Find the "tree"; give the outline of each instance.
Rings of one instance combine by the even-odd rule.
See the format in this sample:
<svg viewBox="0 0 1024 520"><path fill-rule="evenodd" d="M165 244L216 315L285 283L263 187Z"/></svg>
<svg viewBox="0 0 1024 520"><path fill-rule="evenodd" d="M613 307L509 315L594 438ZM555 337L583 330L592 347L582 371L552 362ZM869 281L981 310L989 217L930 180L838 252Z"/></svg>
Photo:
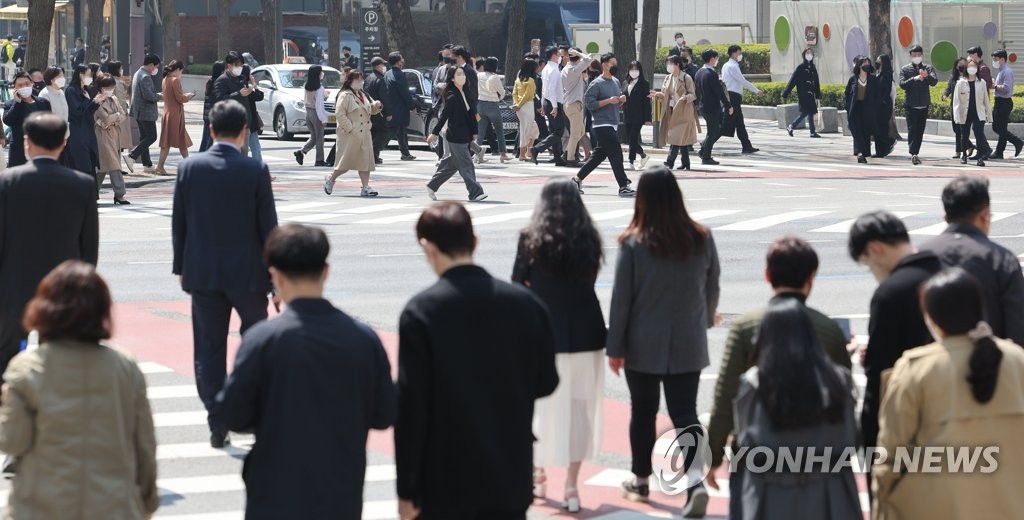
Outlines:
<svg viewBox="0 0 1024 520"><path fill-rule="evenodd" d="M505 83L509 85L513 84L516 78L517 70L517 66L522 59L523 53L522 43L525 37L525 27L524 23L526 10L526 0L512 0L509 15L508 39L506 52L504 69L505 73Z"/></svg>
<svg viewBox="0 0 1024 520"><path fill-rule="evenodd" d="M180 60L184 63L187 57L183 56L179 56L180 48L178 44L179 40L176 4L175 0L160 0L159 4L160 8L160 19L163 30L163 59L165 63L169 63L172 59L176 59ZM102 4L104 0L97 0Z"/></svg>
<svg viewBox="0 0 1024 520"><path fill-rule="evenodd" d="M408 0L382 0L380 4L386 30L386 46L382 46L384 51L398 51L407 54L412 54L417 37L410 10Z"/></svg>
<svg viewBox="0 0 1024 520"><path fill-rule="evenodd" d="M649 81L653 82L653 72L654 72L658 30L658 22L660 11L660 0L644 0L643 7L643 18L641 24L641 30L640 53L639 60Z"/></svg>
<svg viewBox="0 0 1024 520"><path fill-rule="evenodd" d="M236 0L218 0L218 48L217 52L220 60L232 50L232 38L230 20L231 10Z"/></svg>
<svg viewBox="0 0 1024 520"><path fill-rule="evenodd" d="M613 49L620 67L620 76L624 77L626 73L625 65L636 59L636 40L635 31L637 19L637 2L633 0L621 1L612 2L612 15Z"/></svg>
<svg viewBox="0 0 1024 520"><path fill-rule="evenodd" d="M274 64L283 62L282 49L283 32L282 25L282 13L281 2L278 0L261 0L261 7L263 12L262 23L262 30L264 37L264 46L262 60L263 63L267 63Z"/></svg>
<svg viewBox="0 0 1024 520"><path fill-rule="evenodd" d="M103 27L103 14L104 0L87 0L86 5L87 12L85 46L86 44L86 62L99 62Z"/></svg>
<svg viewBox="0 0 1024 520"><path fill-rule="evenodd" d="M891 26L890 0L869 0L868 4L869 14L869 46L872 58L885 54L892 56L892 50L891 43L892 39Z"/></svg>
<svg viewBox="0 0 1024 520"><path fill-rule="evenodd" d="M448 34L450 42L454 44L469 47L469 39L466 25L465 0L447 0L445 9L448 11Z"/></svg>
<svg viewBox="0 0 1024 520"><path fill-rule="evenodd" d="M49 54L51 38L51 32L56 0L34 0L28 4L28 40L30 44L26 50L25 62L22 66L26 69L35 67L44 68L49 64Z"/></svg>
<svg viewBox="0 0 1024 520"><path fill-rule="evenodd" d="M337 66L340 61L340 32L342 28L342 21L344 2L343 0L327 0L326 4L327 10L328 32L328 63L332 66Z"/></svg>

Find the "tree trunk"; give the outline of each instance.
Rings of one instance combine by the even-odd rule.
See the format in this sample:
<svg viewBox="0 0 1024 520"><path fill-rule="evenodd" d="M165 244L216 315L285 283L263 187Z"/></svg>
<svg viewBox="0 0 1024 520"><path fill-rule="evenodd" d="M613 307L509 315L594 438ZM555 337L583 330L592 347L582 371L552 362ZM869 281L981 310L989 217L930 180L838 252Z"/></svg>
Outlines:
<svg viewBox="0 0 1024 520"><path fill-rule="evenodd" d="M98 63L100 60L100 55L103 26L103 10L104 0L86 0L87 17L86 22L86 36L85 40L86 50L86 63Z"/></svg>
<svg viewBox="0 0 1024 520"><path fill-rule="evenodd" d="M390 51L396 51L411 55L413 51L417 37L409 5L407 0L382 0L380 4L385 26L386 37L382 43L382 53L386 55Z"/></svg>
<svg viewBox="0 0 1024 520"><path fill-rule="evenodd" d="M160 0L160 14L163 31L163 54L162 58L165 64L176 58L186 64L188 56L179 56L180 52L178 28L178 23L175 0ZM104 0L98 0L101 4Z"/></svg>
<svg viewBox="0 0 1024 520"><path fill-rule="evenodd" d="M637 1L629 0L612 2L612 14L613 48L617 61L620 65L619 70L620 80L627 75L627 64L636 59L636 47L635 28L637 20Z"/></svg>
<svg viewBox="0 0 1024 520"><path fill-rule="evenodd" d="M327 10L328 38L328 64L333 67L340 68L340 58L341 54L340 45L340 32L342 29L342 23L344 0L327 0L326 4Z"/></svg>
<svg viewBox="0 0 1024 520"><path fill-rule="evenodd" d="M34 67L45 68L49 62L49 53L51 42L51 32L56 0L33 0L28 7L28 32L27 36L29 44L25 56L25 63L21 66L27 70Z"/></svg>
<svg viewBox="0 0 1024 520"><path fill-rule="evenodd" d="M455 45L462 45L469 48L469 41L465 18L465 4L464 0L447 0L445 8L448 14L448 31L449 41Z"/></svg>
<svg viewBox="0 0 1024 520"><path fill-rule="evenodd" d="M277 0L261 0L261 5L263 13L262 22L262 26L264 37L264 44L263 55L260 63L271 64L283 63L282 47L283 33L282 25L283 27L281 2Z"/></svg>
<svg viewBox="0 0 1024 520"><path fill-rule="evenodd" d="M872 61L881 54L886 54L892 57L892 51L891 42L892 38L891 27L890 0L869 0L868 4L869 12L869 45Z"/></svg>
<svg viewBox="0 0 1024 520"><path fill-rule="evenodd" d="M660 0L644 0L643 7L643 18L641 24L641 32L640 53L639 60L643 68L647 80L653 84L653 74L655 66L655 58L657 42L658 28L658 22L660 11Z"/></svg>
<svg viewBox="0 0 1024 520"><path fill-rule="evenodd" d="M218 59L223 59L232 49L232 40L230 20L231 10L236 0L218 0Z"/></svg>
<svg viewBox="0 0 1024 520"><path fill-rule="evenodd" d="M518 67L523 58L524 50L522 45L525 35L525 28L524 24L526 9L526 0L512 0L509 15L508 40L504 68L505 84L509 85L513 84L516 78Z"/></svg>

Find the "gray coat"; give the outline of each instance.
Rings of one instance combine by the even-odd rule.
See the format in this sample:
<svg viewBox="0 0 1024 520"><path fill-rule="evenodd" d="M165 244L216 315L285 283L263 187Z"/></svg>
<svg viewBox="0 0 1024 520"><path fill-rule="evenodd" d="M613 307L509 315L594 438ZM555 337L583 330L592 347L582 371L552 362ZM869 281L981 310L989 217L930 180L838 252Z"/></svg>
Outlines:
<svg viewBox="0 0 1024 520"><path fill-rule="evenodd" d="M130 106L129 115L139 121L155 121L159 120L159 115L158 102L160 99L160 94L156 91L152 77L145 68L141 67L135 74L132 81L132 92Z"/></svg>
<svg viewBox="0 0 1024 520"><path fill-rule="evenodd" d="M709 365L706 329L712 327L718 303L720 266L715 244L710 231L704 249L682 262L654 256L648 248L629 237L621 246L617 264L610 313L610 328L607 341L607 356L625 358L625 367L633 371L660 375L698 372Z"/></svg>

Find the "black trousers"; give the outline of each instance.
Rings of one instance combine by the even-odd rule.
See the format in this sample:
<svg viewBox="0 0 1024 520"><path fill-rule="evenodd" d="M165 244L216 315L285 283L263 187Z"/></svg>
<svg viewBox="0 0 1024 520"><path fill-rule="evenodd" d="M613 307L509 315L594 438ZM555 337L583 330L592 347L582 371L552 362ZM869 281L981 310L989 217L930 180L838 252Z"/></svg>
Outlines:
<svg viewBox="0 0 1024 520"><path fill-rule="evenodd" d="M129 154L133 159L141 161L144 167L151 167L152 165L149 149L157 140L156 121L145 121L137 120L140 136L140 140L138 144Z"/></svg>
<svg viewBox="0 0 1024 520"><path fill-rule="evenodd" d="M381 149L386 148L391 141L397 139L400 151L403 157L410 156L407 131L407 127L389 127L387 139Z"/></svg>
<svg viewBox="0 0 1024 520"><path fill-rule="evenodd" d="M562 162L562 137L565 127L565 118L562 104L557 104L557 114L552 114L554 108L549 101L544 101L544 110L547 117L549 134L540 141L534 145L534 155L550 148L554 154L556 159L556 164Z"/></svg>
<svg viewBox="0 0 1024 520"><path fill-rule="evenodd" d="M867 103L861 102L852 110L854 110L850 117L852 123L850 123L854 146L854 153L858 155L862 155L866 157L871 155L872 137L872 119Z"/></svg>
<svg viewBox="0 0 1024 520"><path fill-rule="evenodd" d="M704 160L710 160L713 152L713 146L718 141L721 136L721 126L722 112L717 112L713 114L702 114L705 121L706 132L706 136L702 144L699 156Z"/></svg>
<svg viewBox="0 0 1024 520"><path fill-rule="evenodd" d="M643 158L647 156L642 147L641 142L641 131L643 127L643 124L638 124L626 123L626 130L629 141L629 162L633 163L637 156Z"/></svg>
<svg viewBox="0 0 1024 520"><path fill-rule="evenodd" d="M906 117L908 128L908 134L909 152L912 157L918 155L923 141L923 137L927 120L928 108L912 108L908 107L906 110Z"/></svg>
<svg viewBox="0 0 1024 520"><path fill-rule="evenodd" d="M743 150L748 150L753 148L748 135L745 125L744 117L742 111L742 94L729 91L729 96L730 102L734 111L731 117L735 127L736 137L740 140Z"/></svg>
<svg viewBox="0 0 1024 520"><path fill-rule="evenodd" d="M670 375L659 375L636 372L626 368L625 376L631 399L631 414L629 430L632 456L632 473L642 479L652 474L652 452L658 435L656 431L656 417L659 410L661 391L663 386L669 414L676 429L683 429L692 425L699 425L696 403L700 377L700 372ZM688 468L692 460L689 456L684 467Z"/></svg>
<svg viewBox="0 0 1024 520"><path fill-rule="evenodd" d="M582 181L607 158L612 168L614 176L619 187L624 187L629 183L623 167L623 159L621 146L618 140L616 129L612 127L601 126L594 128L594 132L598 135L599 145L593 149L591 157L578 172L576 177Z"/></svg>
<svg viewBox="0 0 1024 520"><path fill-rule="evenodd" d="M489 509L475 512L463 517L464 520L526 520L527 516L526 510L520 509ZM449 520L424 509L417 520Z"/></svg>
<svg viewBox="0 0 1024 520"><path fill-rule="evenodd" d="M681 155L682 159L681 166L686 167L690 167L689 147L683 146L670 145L670 151L664 164L673 170L677 156Z"/></svg>
<svg viewBox="0 0 1024 520"><path fill-rule="evenodd" d="M547 123L545 116L538 113L535 108L534 112L535 122L538 128L538 134L537 141L542 140L546 138L549 134Z"/></svg>
<svg viewBox="0 0 1024 520"><path fill-rule="evenodd" d="M973 129L976 145L976 149L979 157L984 157L991 154L992 150L988 143L984 131L985 121L969 121L961 127L961 149L966 150L971 130Z"/></svg>
<svg viewBox="0 0 1024 520"><path fill-rule="evenodd" d="M384 150L389 142L389 132L387 127L371 127L371 136L374 155L375 159L379 159L381 151Z"/></svg>
<svg viewBox="0 0 1024 520"><path fill-rule="evenodd" d="M223 388L226 374L227 340L231 311L235 309L241 320L240 333L244 334L250 327L267 318L267 295L261 292L228 292L216 290L193 290L191 294L195 373L198 395L209 413L213 410L217 393ZM225 428L210 417L208 420L211 431L224 432Z"/></svg>
<svg viewBox="0 0 1024 520"><path fill-rule="evenodd" d="M1007 129L1013 105L1012 100L1008 98L996 97L994 102L993 115L993 130L999 135L995 155L1003 155L1007 142L1013 144L1015 148L1022 146L1022 140Z"/></svg>

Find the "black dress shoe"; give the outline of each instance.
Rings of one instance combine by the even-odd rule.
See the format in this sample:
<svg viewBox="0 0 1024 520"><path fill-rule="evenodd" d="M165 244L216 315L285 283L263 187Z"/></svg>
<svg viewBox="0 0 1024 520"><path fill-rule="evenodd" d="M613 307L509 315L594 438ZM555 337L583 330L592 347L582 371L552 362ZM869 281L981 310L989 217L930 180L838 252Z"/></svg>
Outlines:
<svg viewBox="0 0 1024 520"><path fill-rule="evenodd" d="M568 161L563 164L563 166L575 168L581 168L583 165L578 161L574 160L572 161Z"/></svg>
<svg viewBox="0 0 1024 520"><path fill-rule="evenodd" d="M862 155L861 155L859 156L858 157L858 163L865 164L868 162L866 157Z"/></svg>
<svg viewBox="0 0 1024 520"><path fill-rule="evenodd" d="M304 154L300 151L295 151L293 155L294 155L296 160L299 165L303 165L304 158Z"/></svg>
<svg viewBox="0 0 1024 520"><path fill-rule="evenodd" d="M319 162L315 162L314 166L317 167L327 167L328 165L328 163L323 161L317 161Z"/></svg>
<svg viewBox="0 0 1024 520"><path fill-rule="evenodd" d="M380 158L375 158L375 164L377 165L381 165L383 164L383 160Z"/></svg>
<svg viewBox="0 0 1024 520"><path fill-rule="evenodd" d="M721 163L711 158L704 158L706 159L702 159L702 164L707 165L718 165Z"/></svg>
<svg viewBox="0 0 1024 520"><path fill-rule="evenodd" d="M980 154L975 154L968 157L969 162L970 161L974 161L979 159L980 158Z"/></svg>
<svg viewBox="0 0 1024 520"><path fill-rule="evenodd" d="M759 151L759 148L750 148L746 149L742 149L741 153L746 154L751 154L755 153Z"/></svg>
<svg viewBox="0 0 1024 520"><path fill-rule="evenodd" d="M403 161L412 161L416 160L416 157L411 155L404 155L406 156L402 156L401 159Z"/></svg>
<svg viewBox="0 0 1024 520"><path fill-rule="evenodd" d="M1004 158L1003 154L994 154L990 156L989 155L988 159L1000 160L1004 160Z"/></svg>
<svg viewBox="0 0 1024 520"><path fill-rule="evenodd" d="M966 165L968 162L968 156L966 152L962 154L960 160L961 164Z"/></svg>
<svg viewBox="0 0 1024 520"><path fill-rule="evenodd" d="M1018 157L1021 153L1024 148L1024 141L1014 144L1015 148L1015 152L1014 157Z"/></svg>
<svg viewBox="0 0 1024 520"><path fill-rule="evenodd" d="M114 205L130 205L131 203L125 199L123 198L118 199L120 198L115 197L113 200Z"/></svg>
<svg viewBox="0 0 1024 520"><path fill-rule="evenodd" d="M227 433L211 432L210 443L212 448L221 449L229 445L230 445L230 440L228 437Z"/></svg>
<svg viewBox="0 0 1024 520"><path fill-rule="evenodd" d="M535 165L539 165L538 156L538 152L536 149L532 148L530 150L530 159Z"/></svg>
<svg viewBox="0 0 1024 520"><path fill-rule="evenodd" d="M559 167L563 167L567 166L568 163L564 161L556 161L554 164L554 166Z"/></svg>
<svg viewBox="0 0 1024 520"><path fill-rule="evenodd" d="M811 133L810 136L812 138L821 138L821 136L817 133Z"/></svg>

